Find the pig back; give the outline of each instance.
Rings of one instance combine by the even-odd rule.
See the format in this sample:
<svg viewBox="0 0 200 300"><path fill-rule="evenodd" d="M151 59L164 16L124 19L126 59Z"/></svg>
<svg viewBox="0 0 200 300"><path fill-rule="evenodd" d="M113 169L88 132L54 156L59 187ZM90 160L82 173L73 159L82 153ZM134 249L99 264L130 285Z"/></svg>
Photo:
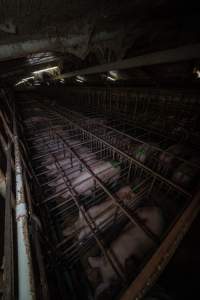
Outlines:
<svg viewBox="0 0 200 300"><path fill-rule="evenodd" d="M154 246L154 242L147 236L141 228L136 225L128 224L117 239L112 243L111 248L114 253L124 267L126 259L133 255L140 259L145 255L148 250ZM137 210L137 215L154 234L160 236L164 228L164 224L162 214L160 209L156 207L142 207Z"/></svg>

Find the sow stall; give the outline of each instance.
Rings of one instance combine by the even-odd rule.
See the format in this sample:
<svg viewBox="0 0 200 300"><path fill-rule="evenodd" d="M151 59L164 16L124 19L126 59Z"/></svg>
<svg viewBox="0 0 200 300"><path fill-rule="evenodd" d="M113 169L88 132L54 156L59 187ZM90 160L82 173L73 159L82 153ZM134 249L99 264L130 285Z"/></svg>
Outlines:
<svg viewBox="0 0 200 300"><path fill-rule="evenodd" d="M199 165L189 159L196 155L197 143L191 145L189 154L182 156L170 151L176 135L165 135L165 130L156 131L144 125L150 123L139 120L124 119L117 113L112 117L109 113L90 105L79 108L78 101L70 104L66 107L49 98L33 93L19 93L15 97L8 91L2 91L1 138L2 153L7 157L7 165L1 167L6 183L7 193L2 196L9 207L4 210L13 212L5 215L5 225L10 220L10 232L6 235L13 247L10 255L4 249L4 256L10 261L17 260L17 266L13 264L12 290L26 295L27 299L50 299L59 295L60 299L81 299L90 299L104 297L111 299L141 299L154 283L170 259L198 212L199 204L198 176L193 177L187 186L181 181L175 181L173 176L175 169L184 164L188 168L199 174ZM138 235L143 255L139 255L134 247L138 242L132 234L128 244L122 244L121 239L126 232ZM125 252L123 260L118 251L131 247L134 240L131 256ZM173 161L172 165L163 166L160 159L164 156ZM182 139L182 134L178 134L181 143L190 144L189 139ZM24 265L20 259L20 253L24 258L24 252L27 258ZM15 219L23 225L16 230ZM22 287L27 280L27 291ZM7 151L11 144L11 154ZM119 245L116 252L115 243ZM95 267L98 260L101 264ZM103 269L106 263L107 269Z"/></svg>

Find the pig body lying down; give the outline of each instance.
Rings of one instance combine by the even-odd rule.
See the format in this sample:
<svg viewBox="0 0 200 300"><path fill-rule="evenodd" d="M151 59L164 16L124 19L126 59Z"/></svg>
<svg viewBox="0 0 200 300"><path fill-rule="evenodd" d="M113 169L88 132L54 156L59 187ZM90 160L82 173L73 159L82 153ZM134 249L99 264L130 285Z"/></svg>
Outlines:
<svg viewBox="0 0 200 300"><path fill-rule="evenodd" d="M126 260L131 257L138 259L141 261L148 252L154 245L153 241L137 226L132 224L128 224L117 238L110 244L109 252L113 254L117 259L122 268L125 269ZM96 297L105 290L110 287L112 281L116 280L117 276L110 264L104 256L99 256L97 257L89 257L88 260L89 263L92 268L99 268L100 273L102 278L102 283L97 287L96 292ZM160 237L164 228L164 223L161 211L158 207L142 207L137 210L137 215L153 233Z"/></svg>
<svg viewBox="0 0 200 300"><path fill-rule="evenodd" d="M117 207L116 206L110 198L108 198L102 203L94 206L87 210L88 215L92 218L99 229L100 229L108 223L114 218L116 211ZM80 240L84 238L91 233L91 230L84 218L81 212L80 211L78 219L73 226L74 228L64 230L63 233L66 236L73 233L74 229L77 231L79 231L78 238ZM119 198L119 199L123 200L125 204L127 204L133 200L135 194L131 190L130 186L125 186L120 189L116 194Z"/></svg>
<svg viewBox="0 0 200 300"><path fill-rule="evenodd" d="M162 169L170 170L174 168L178 162L176 157L173 156L179 156L183 158L187 156L189 152L189 149L185 146L181 144L175 144L166 149L169 153L164 152L160 154L159 159L159 167L160 171Z"/></svg>
<svg viewBox="0 0 200 300"><path fill-rule="evenodd" d="M187 162L179 165L173 174L172 179L174 182L186 188L191 187L189 186L193 183L192 182L199 173L199 169L191 165L188 165ZM200 157L195 157L191 159L190 158L189 162L199 165L200 161Z"/></svg>
<svg viewBox="0 0 200 300"><path fill-rule="evenodd" d="M136 147L134 151L134 156L136 159L137 160L142 163L145 163L146 161L155 151L154 147L151 146L157 146L154 144L150 145L146 144L142 144L137 146Z"/></svg>
<svg viewBox="0 0 200 300"><path fill-rule="evenodd" d="M94 186L94 179L90 173L86 170L81 171L76 169L76 171L69 175L68 178L70 179L71 183L72 186L77 193L86 196L90 196L92 192L92 190ZM104 183L109 182L110 180L114 181L120 178L120 167L115 167L108 161L97 161L95 164L90 167L94 174L98 176ZM56 181L50 186L55 186L56 188L56 192L58 192L66 187L66 186L62 179ZM71 193L67 192L62 195L64 198L69 196L70 194Z"/></svg>

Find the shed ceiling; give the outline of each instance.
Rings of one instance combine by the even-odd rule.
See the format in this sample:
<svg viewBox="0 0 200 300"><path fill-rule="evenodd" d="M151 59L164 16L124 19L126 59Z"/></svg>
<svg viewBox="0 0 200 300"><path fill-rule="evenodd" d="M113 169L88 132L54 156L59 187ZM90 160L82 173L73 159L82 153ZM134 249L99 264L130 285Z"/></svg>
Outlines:
<svg viewBox="0 0 200 300"><path fill-rule="evenodd" d="M94 65L108 63L116 60L146 53L198 42L200 38L199 11L191 2L163 0L103 0L99 1L89 0L28 0L13 0L5 1L1 0L0 5L0 48L1 74L12 76L22 76L39 65L55 63L57 60L62 66L64 71L70 71Z"/></svg>

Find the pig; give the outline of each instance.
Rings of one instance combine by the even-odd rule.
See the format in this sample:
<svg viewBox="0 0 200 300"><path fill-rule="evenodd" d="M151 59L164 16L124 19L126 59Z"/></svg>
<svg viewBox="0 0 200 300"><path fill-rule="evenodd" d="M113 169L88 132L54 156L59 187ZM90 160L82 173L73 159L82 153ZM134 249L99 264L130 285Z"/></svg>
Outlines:
<svg viewBox="0 0 200 300"><path fill-rule="evenodd" d="M134 151L134 156L136 159L137 160L142 163L145 163L150 156L155 152L155 149L150 145L146 144L142 144L137 146L136 147Z"/></svg>
<svg viewBox="0 0 200 300"><path fill-rule="evenodd" d="M152 249L154 245L154 242L137 226L129 223L123 230L117 238L112 242L108 251L114 255L117 259L122 268L125 269L126 262L130 257L134 257L140 261L141 261L148 252L148 251ZM112 282L117 280L117 276L115 272L110 264L104 256L99 256L95 257L88 257L88 261L89 265L93 268L98 268L101 274L102 280L100 284L96 289L95 296L97 299L100 294L111 286ZM138 216L152 232L158 236L162 234L164 227L164 221L161 210L157 207L150 206L152 207L144 207L138 208L136 212Z"/></svg>
<svg viewBox="0 0 200 300"><path fill-rule="evenodd" d="M59 163L62 167L63 169L76 167L80 164L79 163L76 157L72 155L72 162L71 159L71 153L66 150L65 156L63 152L57 153L54 154ZM96 156L94 153L90 152L88 148L86 147L81 147L78 149L76 149L77 154L86 161L90 165L96 162L97 162ZM46 165L46 168L50 170L51 173L54 173L57 169L56 165L53 158L51 156L51 158L49 161L50 163Z"/></svg>
<svg viewBox="0 0 200 300"><path fill-rule="evenodd" d="M98 161L96 165L91 166L91 171L92 169L93 173L97 175L99 179L100 179L105 183L109 182L110 180L114 181L119 179L120 175L120 168L119 166L115 167L108 161ZM91 191L94 185L94 179L87 170L83 170L85 171L79 171L79 176L78 176L71 182L75 189L78 194L81 194L86 196L90 196L92 192L93 191Z"/></svg>
<svg viewBox="0 0 200 300"><path fill-rule="evenodd" d="M102 203L94 206L90 208L87 212L90 217L94 220L96 225L100 229L115 216L116 210L116 205L114 205L112 199L108 198ZM75 223L72 229L69 228L63 231L63 234L66 236L73 233L74 229L79 232L78 236L78 240L84 239L88 235L92 232L91 231L81 212L80 211L78 219ZM133 193L131 189L128 185L119 189L119 190L116 194L119 198L120 199L127 205L134 199L135 193Z"/></svg>
<svg viewBox="0 0 200 300"><path fill-rule="evenodd" d="M172 181L181 186L185 188L189 188L192 182L199 173L199 168L196 168L186 162L181 164L180 164L174 172L172 176ZM200 157L195 157L191 159L188 161L194 164L199 164L200 160Z"/></svg>
<svg viewBox="0 0 200 300"><path fill-rule="evenodd" d="M73 173L68 176L71 182L71 184L74 189L79 195L81 194L85 196L90 196L92 193L92 189L94 186L94 179L90 173L86 170L81 170L76 168L76 169ZM120 168L119 166L115 167L108 161L97 161L95 164L90 166L90 167L94 174L105 183L109 182L111 179L114 183L114 181L119 179L120 175ZM66 186L63 180L61 179L58 181L56 181L50 185L54 186L58 185L60 187L56 188L56 191L62 190ZM69 196L69 192L68 191L62 195L64 198Z"/></svg>
<svg viewBox="0 0 200 300"><path fill-rule="evenodd" d="M163 152L159 155L158 166L159 171L165 170L168 171L174 168L176 165L178 161L174 156L179 156L183 157L187 156L188 152L188 149L181 144L174 144L165 150L171 153L167 153Z"/></svg>

